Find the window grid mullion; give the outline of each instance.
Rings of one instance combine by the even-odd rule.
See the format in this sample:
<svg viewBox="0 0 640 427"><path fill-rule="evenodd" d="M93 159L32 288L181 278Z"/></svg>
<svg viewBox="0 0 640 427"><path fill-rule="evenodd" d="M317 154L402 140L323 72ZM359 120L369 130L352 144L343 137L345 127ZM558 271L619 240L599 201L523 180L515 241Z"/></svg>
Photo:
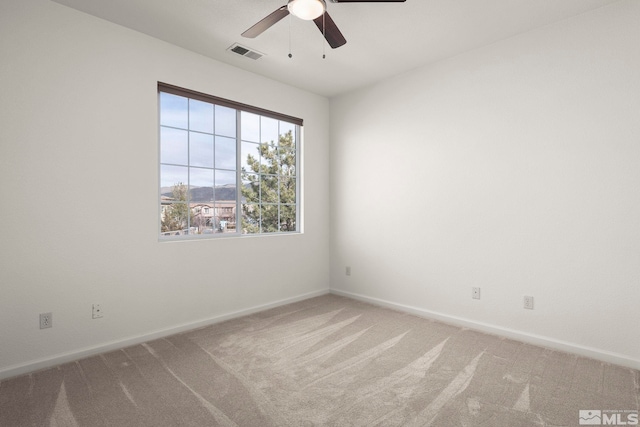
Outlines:
<svg viewBox="0 0 640 427"><path fill-rule="evenodd" d="M281 196L280 192L281 188L280 176L282 172L282 168L280 164L277 176L277 184L276 194L278 206L277 221L277 232L282 232L281 225L281 215L280 206ZM275 145L276 159L280 160L280 126L282 122L278 121L277 132L277 140L275 141Z"/></svg>
<svg viewBox="0 0 640 427"><path fill-rule="evenodd" d="M187 234L190 235L191 231L190 218L191 220L191 194L190 190L191 186L191 134L190 130L191 108L191 100L189 99L187 103L187 163L188 173L187 177L186 201L187 207L186 211L187 217Z"/></svg>
<svg viewBox="0 0 640 427"><path fill-rule="evenodd" d="M300 158L301 146L300 148L301 127L296 125L294 134L295 142L294 149L295 147L295 169L294 180L296 188L295 189L295 220L296 222L295 229L300 232L302 231L302 225L300 222L301 212L301 201L300 197L301 191L301 179L302 179L299 174L299 169L301 160ZM300 177L300 181L298 178Z"/></svg>
<svg viewBox="0 0 640 427"><path fill-rule="evenodd" d="M264 231L263 222L264 224L264 211L263 206L264 206L262 194L262 187L263 189L262 180L263 175L262 172L262 118L263 117L259 116L258 141L258 152L259 156L258 161L259 168L258 166L259 186L258 197L260 217L259 224L259 232L261 235Z"/></svg>
<svg viewBox="0 0 640 427"><path fill-rule="evenodd" d="M236 196L236 234L242 233L242 188L243 188L241 164L241 158L242 154L241 147L241 114L240 110L236 109L236 181L237 185Z"/></svg>

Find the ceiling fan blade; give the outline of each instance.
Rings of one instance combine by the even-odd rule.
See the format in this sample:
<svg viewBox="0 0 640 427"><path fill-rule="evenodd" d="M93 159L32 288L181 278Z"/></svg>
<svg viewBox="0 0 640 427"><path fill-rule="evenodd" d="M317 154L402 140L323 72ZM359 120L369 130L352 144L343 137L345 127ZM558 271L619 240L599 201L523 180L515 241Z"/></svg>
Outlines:
<svg viewBox="0 0 640 427"><path fill-rule="evenodd" d="M324 33L325 38L330 46L334 49L343 45L346 44L346 40L340 31L335 23L326 11L323 15L315 19L314 18L314 22L320 31L320 32Z"/></svg>
<svg viewBox="0 0 640 427"><path fill-rule="evenodd" d="M329 0L333 3L348 3L365 2L369 3L374 2L404 2L407 0Z"/></svg>
<svg viewBox="0 0 640 427"><path fill-rule="evenodd" d="M265 31L273 25L288 15L289 15L289 11L286 5L284 5L261 20L255 24L247 30L241 34L244 37L250 38L254 38L259 35Z"/></svg>

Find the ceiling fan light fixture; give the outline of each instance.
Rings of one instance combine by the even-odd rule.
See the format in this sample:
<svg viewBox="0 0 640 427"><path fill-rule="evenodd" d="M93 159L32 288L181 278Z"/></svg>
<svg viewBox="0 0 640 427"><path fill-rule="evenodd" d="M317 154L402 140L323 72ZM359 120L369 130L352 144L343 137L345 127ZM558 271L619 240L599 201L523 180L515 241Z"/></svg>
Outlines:
<svg viewBox="0 0 640 427"><path fill-rule="evenodd" d="M305 20L312 20L317 18L321 16L325 13L326 9L326 4L324 0L289 0L287 7L290 13L299 18Z"/></svg>

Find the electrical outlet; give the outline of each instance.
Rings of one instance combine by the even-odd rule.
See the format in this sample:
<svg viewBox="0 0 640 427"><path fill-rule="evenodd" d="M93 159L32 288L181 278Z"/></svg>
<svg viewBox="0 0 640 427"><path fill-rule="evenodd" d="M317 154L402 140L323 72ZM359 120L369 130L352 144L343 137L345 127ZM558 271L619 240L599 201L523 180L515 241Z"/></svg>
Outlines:
<svg viewBox="0 0 640 427"><path fill-rule="evenodd" d="M52 328L52 313L50 312L48 313L41 313L39 316L40 325L40 329L51 328Z"/></svg>
<svg viewBox="0 0 640 427"><path fill-rule="evenodd" d="M475 299L480 299L480 287L472 287L472 298Z"/></svg>
<svg viewBox="0 0 640 427"><path fill-rule="evenodd" d="M345 272L347 276L351 276L351 268L350 266L346 266L346 268Z"/></svg>
<svg viewBox="0 0 640 427"><path fill-rule="evenodd" d="M534 297L532 296L524 296L524 308L527 309L533 310L534 308Z"/></svg>
<svg viewBox="0 0 640 427"><path fill-rule="evenodd" d="M93 304L92 307L92 318L94 319L101 318L103 317L103 313L100 304Z"/></svg>

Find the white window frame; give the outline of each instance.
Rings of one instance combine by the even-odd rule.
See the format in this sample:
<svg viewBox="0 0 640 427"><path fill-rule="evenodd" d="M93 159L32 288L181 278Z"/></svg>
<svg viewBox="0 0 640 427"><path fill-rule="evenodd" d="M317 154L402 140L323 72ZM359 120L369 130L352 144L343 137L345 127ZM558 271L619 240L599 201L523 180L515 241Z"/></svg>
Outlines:
<svg viewBox="0 0 640 427"><path fill-rule="evenodd" d="M217 97L199 92L164 83L158 81L158 210L158 235L160 241L192 240L218 238L302 234L301 202L301 193L302 173L300 156L302 151L302 132L303 120L295 117ZM235 109L236 113L236 134L235 138L236 146L236 187L235 216L236 230L232 232L205 234L196 234L190 233L177 235L162 231L162 212L163 208L162 195L162 178L161 133L162 125L160 117L161 113L161 93L176 95L225 107ZM241 117L243 111L294 125L295 151L295 215L296 229L292 231L262 231L262 224L258 233L243 233L242 221L243 213L242 193L241 189L242 183L242 128ZM224 211L226 207L217 207L214 199L212 212L215 217L220 208ZM188 200L186 204L189 212L193 210L192 203L205 204L202 202L192 202ZM279 213L281 206L286 206L291 204L277 203ZM187 217L189 231L193 228ZM187 168L192 167L188 163Z"/></svg>

